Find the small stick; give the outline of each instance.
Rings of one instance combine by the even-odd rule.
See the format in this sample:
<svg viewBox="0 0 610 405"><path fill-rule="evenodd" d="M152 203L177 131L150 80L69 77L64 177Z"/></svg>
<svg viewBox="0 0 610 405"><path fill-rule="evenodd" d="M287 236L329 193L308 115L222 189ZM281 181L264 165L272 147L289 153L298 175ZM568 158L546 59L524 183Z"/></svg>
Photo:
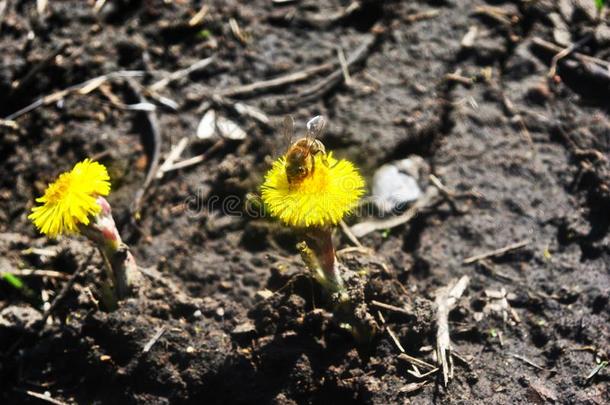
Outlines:
<svg viewBox="0 0 610 405"><path fill-rule="evenodd" d="M24 269L18 270L5 272L16 276L23 277L33 276L34 277L45 277L63 279L68 279L69 275L65 273L57 271L50 270L34 269Z"/></svg>
<svg viewBox="0 0 610 405"><path fill-rule="evenodd" d="M55 47L53 51L41 61L33 66L29 71L24 77L23 79L13 82L11 92L13 94L17 92L22 88L28 84L37 77L38 73L53 61L57 56L65 51L67 47L67 42L64 42Z"/></svg>
<svg viewBox="0 0 610 405"><path fill-rule="evenodd" d="M537 364L525 357L518 354L513 353L509 353L509 355L517 359L522 361L531 366L542 371L546 369L545 368Z"/></svg>
<svg viewBox="0 0 610 405"><path fill-rule="evenodd" d="M501 248L481 254L472 256L463 260L462 264L471 264L490 257L495 257L500 256L511 251L519 249L524 247L531 242L528 240L524 240L517 242Z"/></svg>
<svg viewBox="0 0 610 405"><path fill-rule="evenodd" d="M478 199L483 197L480 193L473 191L458 193L451 190L444 186L436 176L430 174L429 179L432 185L426 189L423 195L419 197L409 209L402 214L385 219L367 221L356 224L350 228L351 232L357 237L361 237L374 231L389 229L402 225L408 222L425 209L432 208L445 201L449 203L454 211L458 213L463 213L456 205L454 199L471 198Z"/></svg>
<svg viewBox="0 0 610 405"><path fill-rule="evenodd" d="M422 367L431 370L437 370L438 368L431 364L425 361L409 355L405 353L403 353L398 356L398 358L416 366Z"/></svg>
<svg viewBox="0 0 610 405"><path fill-rule="evenodd" d="M468 87L472 86L474 82L473 79L463 76L456 72L457 73L447 73L445 76L445 80L460 83Z"/></svg>
<svg viewBox="0 0 610 405"><path fill-rule="evenodd" d="M358 239L351 231L348 225L342 220L340 222L340 226L342 230L346 236L356 247L360 248L364 247L363 246Z"/></svg>
<svg viewBox="0 0 610 405"><path fill-rule="evenodd" d="M474 14L478 14L487 16L505 25L509 26L513 25L511 21L508 17L508 13L499 7L489 6L477 6L474 11Z"/></svg>
<svg viewBox="0 0 610 405"><path fill-rule="evenodd" d="M349 69L343 50L340 46L338 47L337 48L337 54L338 58L341 68L342 71L345 84L348 86L352 85L352 80L350 76Z"/></svg>
<svg viewBox="0 0 610 405"><path fill-rule="evenodd" d="M30 254L47 257L54 257L58 254L58 250L57 249L49 248L39 248L32 247L25 249L21 250L21 254L27 255ZM94 160L96 159L91 159Z"/></svg>
<svg viewBox="0 0 610 405"><path fill-rule="evenodd" d="M509 113L516 118L519 123L521 127L521 132L523 136L528 143L534 154L535 152L534 143L532 139L531 135L520 112L516 109L512 101L503 92L503 102L504 106Z"/></svg>
<svg viewBox="0 0 610 405"><path fill-rule="evenodd" d="M441 288L437 291L435 301L437 308L437 330L436 341L437 360L443 372L443 380L445 387L451 377L453 379L453 371L452 348L449 331L449 324L448 319L450 311L454 308L458 300L462 295L466 288L470 280L468 276L463 276L454 284Z"/></svg>
<svg viewBox="0 0 610 405"><path fill-rule="evenodd" d="M85 88L87 89L92 85L98 86L108 80L112 80L118 78L138 77L144 75L145 71L118 71L95 77L75 85L70 86L62 90L57 91L53 93L39 98L30 104L4 118L4 120L14 120L19 117L40 107L46 105L59 101L71 93Z"/></svg>
<svg viewBox="0 0 610 405"><path fill-rule="evenodd" d="M591 35L586 35L585 37L559 52L553 57L551 62L551 66L548 73L548 77L553 78L556 73L558 62L562 59L569 55L589 41L591 39Z"/></svg>
<svg viewBox="0 0 610 405"><path fill-rule="evenodd" d="M156 176L157 179L161 179L166 171L170 168L183 152L188 143L188 137L183 137L174 148L170 151L162 165L159 168L158 172Z"/></svg>
<svg viewBox="0 0 610 405"><path fill-rule="evenodd" d="M431 19L436 17L440 14L440 10L429 10L425 11L409 15L404 19L409 23L412 23L428 19Z"/></svg>
<svg viewBox="0 0 610 405"><path fill-rule="evenodd" d="M156 332L146 344L144 347L142 352L145 353L149 352L152 347L160 338L165 332L167 327L163 326L158 328Z"/></svg>
<svg viewBox="0 0 610 405"><path fill-rule="evenodd" d="M324 63L282 76L273 79L256 82L249 84L232 87L219 91L216 95L229 97L250 95L260 91L269 90L286 85L306 80L315 75L332 69L335 65L334 63Z"/></svg>
<svg viewBox="0 0 610 405"><path fill-rule="evenodd" d="M236 102L216 94L211 96L211 101L222 107L234 110L238 114L255 120L267 127L270 127L271 120L264 112L257 108L242 102ZM204 102L205 107L206 102Z"/></svg>
<svg viewBox="0 0 610 405"><path fill-rule="evenodd" d="M0 0L0 23L2 23L8 4L8 0Z"/></svg>
<svg viewBox="0 0 610 405"><path fill-rule="evenodd" d="M19 129L19 126L17 122L12 120L8 120L0 119L0 127L5 127L10 129L17 130Z"/></svg>
<svg viewBox="0 0 610 405"><path fill-rule="evenodd" d="M21 391L30 396L41 400L55 405L68 405L67 403L53 398L49 395L47 395L29 390L25 390L27 391Z"/></svg>
<svg viewBox="0 0 610 405"><path fill-rule="evenodd" d="M602 59L583 54L577 52L573 52L566 56L572 57L582 62L587 62L595 64L600 66L607 69L605 70L610 70L610 62L606 61ZM557 53L563 51L563 48L543 39L535 36L532 40L532 43L550 52Z"/></svg>
<svg viewBox="0 0 610 405"><path fill-rule="evenodd" d="M407 211L400 215L386 219L367 221L353 225L350 229L353 234L357 237L361 237L378 230L390 229L405 224L411 220L425 208L434 205L435 202L438 202L439 192L435 187L429 187L426 191L424 195L419 198Z"/></svg>
<svg viewBox="0 0 610 405"><path fill-rule="evenodd" d="M202 70L208 66L215 60L215 56L211 56L200 60L196 62L190 66L186 68L178 70L170 74L166 77L157 81L148 87L150 91L156 92L164 88L171 83L182 78L187 76L193 72L198 70Z"/></svg>
<svg viewBox="0 0 610 405"><path fill-rule="evenodd" d="M405 350L397 337L392 330L389 325L386 325L386 323L385 319L380 311L377 311L379 317L381 321L394 343L401 353L405 353Z"/></svg>
<svg viewBox="0 0 610 405"><path fill-rule="evenodd" d="M588 382L603 369L607 366L608 366L609 362L607 361L603 361L599 364L586 376L585 381Z"/></svg>
<svg viewBox="0 0 610 405"><path fill-rule="evenodd" d="M47 320L60 301L65 297L74 284L78 276L87 269L96 250L93 250L90 254L85 262L85 264L77 269L66 283L59 294L54 299L52 303L44 313L41 319L37 324L39 329L37 334L40 338ZM9 356L20 346L24 339L24 336L22 336L14 342L10 348L6 351L5 356Z"/></svg>
<svg viewBox="0 0 610 405"><path fill-rule="evenodd" d="M295 95L287 96L290 100L294 99L296 104L311 101L323 96L326 94L343 81L344 77L342 68L340 67L332 73L326 78L300 92ZM373 34L369 35L357 49L352 53L351 53L346 62L347 69L354 65L363 62L371 52L379 37L380 31L373 28Z"/></svg>
<svg viewBox="0 0 610 405"><path fill-rule="evenodd" d="M416 391L420 389L424 386L430 382L427 379L426 381L409 383L405 385L399 389L399 392L404 393L410 393Z"/></svg>
<svg viewBox="0 0 610 405"><path fill-rule="evenodd" d="M86 271L94 255L95 251L92 251L87 259L84 264L77 269L63 287L60 293L56 296L51 304L48 309L44 312L42 317L39 322L40 328L37 334L40 336L42 332L48 318L52 313L61 301L68 293L72 288L75 283L77 278L84 272Z"/></svg>
<svg viewBox="0 0 610 405"><path fill-rule="evenodd" d="M164 172L167 172L184 168L198 164L202 162L208 158L208 156L218 150L224 145L225 141L224 139L219 139L218 141L202 154L175 163Z"/></svg>
<svg viewBox="0 0 610 405"><path fill-rule="evenodd" d="M106 0L96 0L94 6L93 5L93 10L96 14L99 13L104 6L106 2Z"/></svg>
<svg viewBox="0 0 610 405"><path fill-rule="evenodd" d="M391 326L386 325L386 330L387 330L389 335L399 350L404 354L405 352L405 350L391 328L389 327Z"/></svg>
<svg viewBox="0 0 610 405"><path fill-rule="evenodd" d="M199 11L189 20L188 25L192 27L198 25L203 22L203 21L209 10L209 6L207 4L203 4Z"/></svg>
<svg viewBox="0 0 610 405"><path fill-rule="evenodd" d="M151 140L151 149L152 149L147 172L144 182L136 192L131 207L131 212L135 219L139 218L142 200L148 188L157 174L159 167L160 154L162 138L161 131L156 111L152 110L143 112L149 124ZM140 91L137 83L133 80L127 79L128 84L139 99L140 104L149 103L148 101Z"/></svg>
<svg viewBox="0 0 610 405"><path fill-rule="evenodd" d="M419 379L423 379L439 371L439 368L435 368L422 374L416 368L416 366L414 366L415 371L411 370L407 370L408 373Z"/></svg>
<svg viewBox="0 0 610 405"><path fill-rule="evenodd" d="M384 309L394 312L400 313L408 316L412 316L413 314L405 309L392 305L381 302L372 299L371 304L373 306Z"/></svg>

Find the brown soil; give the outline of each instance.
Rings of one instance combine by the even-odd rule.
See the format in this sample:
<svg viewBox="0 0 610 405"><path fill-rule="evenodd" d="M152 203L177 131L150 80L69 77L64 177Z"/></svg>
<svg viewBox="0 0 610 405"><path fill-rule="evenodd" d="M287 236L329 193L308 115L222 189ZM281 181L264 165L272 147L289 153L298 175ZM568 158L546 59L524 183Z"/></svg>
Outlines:
<svg viewBox="0 0 610 405"><path fill-rule="evenodd" d="M188 25L201 2L111 0L96 14L91 1L51 1L41 17L34 2L0 0L0 95L0 117L8 117L43 96L106 73L122 70L146 70L137 80L146 85L214 54L213 64L173 82L158 93L178 103L175 111L155 100L162 135L161 157L186 136L190 140L183 158L205 153L216 141L196 139L195 131L208 102L247 131L246 140L224 142L201 164L169 173L147 190L138 224L130 220L130 205L144 181L153 150L145 113L120 108L111 102L112 94L123 104L137 103L137 95L123 78L85 94L73 94L15 117L16 127L0 122L0 271L28 268L49 269L69 274L85 269L44 326L39 323L46 299L51 302L66 283L65 279L25 277L29 295L0 282L0 402L4 404L41 402L26 392L49 393L53 398L70 403L546 403L609 403L608 368L587 379L600 361L608 360L610 268L610 162L609 77L570 55L559 62L556 77L547 77L553 53L537 45L536 38L553 42L555 1L361 1L354 12L334 18L350 1L296 1L281 7L270 1L211 1L203 23ZM369 270L363 294L371 314L380 322L373 300L404 308L404 312L380 311L408 354L433 363L435 290L466 274L472 281L449 320L456 353L454 377L445 388L439 375L413 390L417 382L388 333L382 331L367 345L358 345L325 308L319 289L311 282L295 248L296 236L271 220L224 214L218 204L195 215L185 201L204 203L256 191L281 138L274 128L235 110L237 100L260 109L275 121L290 113L301 127L308 118L323 113L330 124L323 141L328 149L357 163L368 180L383 163L415 154L423 157L448 189L479 192L479 198L455 200L424 211L405 226L367 235L360 241L375 252L375 257L353 253L342 259L353 270ZM26 217L35 200L54 177L85 157L95 157L108 166L114 183L110 200L121 231L147 275L143 296L127 300L113 314L97 310L88 292L102 273L102 259L84 239L53 241L40 237ZM337 82L312 95L308 90L330 74L328 70L301 82L223 100L210 100L210 94L236 85L265 80L323 63L336 63L338 44L349 57L363 42L371 45L351 68L352 83ZM609 27L577 7L568 26L573 41L592 35L577 51L608 60L610 41L596 32ZM463 259L527 239L523 248L467 266ZM461 40L473 25L479 29L472 47L462 47ZM147 353L142 349L162 327L163 333ZM246 42L232 32L229 19L237 21ZM50 256L25 251L33 247L58 251ZM337 247L349 247L349 240L336 232ZM492 297L505 291L507 307ZM276 293L265 298L258 293L266 288ZM457 81L445 77L455 72L463 78Z"/></svg>

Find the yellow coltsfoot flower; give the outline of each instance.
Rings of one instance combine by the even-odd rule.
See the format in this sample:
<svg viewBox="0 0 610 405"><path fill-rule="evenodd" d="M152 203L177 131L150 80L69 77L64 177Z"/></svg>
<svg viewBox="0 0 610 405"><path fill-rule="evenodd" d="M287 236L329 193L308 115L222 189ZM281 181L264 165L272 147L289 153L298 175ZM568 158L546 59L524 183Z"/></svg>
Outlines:
<svg viewBox="0 0 610 405"><path fill-rule="evenodd" d="M364 192L365 182L354 165L346 160L336 160L331 153L318 153L314 156L313 168L306 177L297 181L289 182L287 174L287 163L286 156L282 157L276 161L266 175L265 180L261 188L263 201L269 210L272 216L279 218L285 224L296 228L322 227L335 225L341 221L343 217L353 209Z"/></svg>
<svg viewBox="0 0 610 405"><path fill-rule="evenodd" d="M106 169L102 164L86 159L84 161L77 163L71 171L61 174L56 181L48 186L43 196L35 200L43 205L33 207L32 212L28 217L41 232L51 237L55 237L62 234L73 234L79 232L79 225L88 225L93 217L100 212L101 208L97 201L98 196L105 196L109 194L110 190L109 176Z"/></svg>

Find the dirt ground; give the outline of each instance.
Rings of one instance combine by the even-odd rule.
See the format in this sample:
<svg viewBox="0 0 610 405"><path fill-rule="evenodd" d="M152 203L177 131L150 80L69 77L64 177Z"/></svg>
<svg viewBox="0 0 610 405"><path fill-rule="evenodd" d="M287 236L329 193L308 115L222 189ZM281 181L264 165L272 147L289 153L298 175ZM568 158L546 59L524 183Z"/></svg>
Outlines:
<svg viewBox="0 0 610 405"><path fill-rule="evenodd" d="M25 290L0 281L0 404L41 403L45 391L57 403L166 403L249 404L538 403L603 404L610 402L608 359L610 336L610 155L610 32L608 11L598 15L593 0L529 1L438 0L420 1L270 1L109 0L97 11L94 0L50 1L42 11L31 1L5 0L0 1L0 271L54 270L53 277L24 276ZM296 236L273 220L245 215L239 203L231 216L215 201L244 200L248 193L256 193L281 140L275 125L289 113L302 128L307 119L321 113L330 121L322 142L338 156L354 160L369 183L379 165L412 155L422 156L446 188L471 197L453 197L421 212L407 224L365 236L359 241L375 253L345 253L341 259L353 270L368 270L364 299L377 322L385 325L368 345L360 345L332 319L295 249ZM145 273L147 289L112 313L98 310L90 292L103 271L102 259L88 242L78 238L55 241L39 236L26 215L52 178L86 156L108 165L114 192L109 196L119 228ZM449 318L455 372L446 387L438 370L422 378L404 358L389 329L409 355L436 365L435 292L466 274L471 281ZM204 161L152 180L142 200L139 221L132 220L132 206L159 147L161 163L183 138L187 144L180 160L206 153ZM197 138L198 122L210 107L246 131L246 139ZM235 86L263 81L306 70L301 80L257 89L240 89ZM155 104L161 140L155 141L148 113L128 107L141 102ZM522 242L518 248L465 265L463 259ZM157 82L210 56L212 62L161 85ZM121 71L104 81L55 93L104 74ZM338 61L338 46L349 63L350 80L346 82ZM76 271L77 275L45 321L42 317ZM553 55L573 44L578 45L557 63L553 75ZM335 234L338 249L352 245L339 230ZM398 307L400 311L375 306L374 301ZM123 71L141 72L128 80ZM366 219L350 217L350 225Z"/></svg>

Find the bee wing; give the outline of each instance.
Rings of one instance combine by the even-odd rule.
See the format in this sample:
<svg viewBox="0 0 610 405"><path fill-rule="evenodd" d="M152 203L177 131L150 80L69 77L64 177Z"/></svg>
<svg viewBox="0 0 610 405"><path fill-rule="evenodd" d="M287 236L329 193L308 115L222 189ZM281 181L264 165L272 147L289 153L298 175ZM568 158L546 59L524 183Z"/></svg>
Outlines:
<svg viewBox="0 0 610 405"><path fill-rule="evenodd" d="M281 128L281 132L284 139L284 140L288 141L288 143L292 142L292 140L294 136L294 129L295 125L293 117L289 115L285 117L284 117Z"/></svg>
<svg viewBox="0 0 610 405"><path fill-rule="evenodd" d="M326 126L326 120L323 115L319 115L314 117L307 122L307 135L306 135L308 139L313 139L320 138Z"/></svg>
<svg viewBox="0 0 610 405"><path fill-rule="evenodd" d="M326 120L323 115L318 115L309 120L306 125L307 129L306 136L308 148L311 151L316 143L316 139L320 139L326 126Z"/></svg>
<svg viewBox="0 0 610 405"><path fill-rule="evenodd" d="M272 147L273 156L278 157L286 152L290 146L293 140L294 136L294 126L295 126L293 118L287 115L277 127L279 134L279 138Z"/></svg>

